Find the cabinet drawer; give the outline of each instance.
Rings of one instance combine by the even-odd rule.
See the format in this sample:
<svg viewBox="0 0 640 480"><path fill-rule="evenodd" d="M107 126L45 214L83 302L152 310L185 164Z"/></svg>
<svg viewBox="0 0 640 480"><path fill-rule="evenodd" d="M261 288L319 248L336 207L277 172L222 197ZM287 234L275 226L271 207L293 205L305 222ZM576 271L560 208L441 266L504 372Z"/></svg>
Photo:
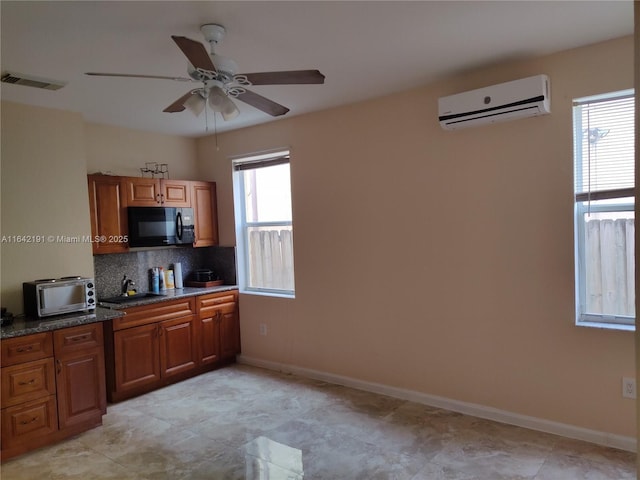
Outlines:
<svg viewBox="0 0 640 480"><path fill-rule="evenodd" d="M177 318L195 313L195 301L194 297L142 306L129 308L125 310L126 314L125 316L113 320L113 330L115 331L131 327Z"/></svg>
<svg viewBox="0 0 640 480"><path fill-rule="evenodd" d="M215 316L218 314L215 312L220 312L221 315L232 314L237 311L237 303L224 303L200 309L199 314L199 318L205 318L211 316Z"/></svg>
<svg viewBox="0 0 640 480"><path fill-rule="evenodd" d="M53 358L48 358L26 363L2 368L1 371L1 407L4 408L28 401L33 400L55 394L56 390Z"/></svg>
<svg viewBox="0 0 640 480"><path fill-rule="evenodd" d="M205 295L197 297L198 301L198 313L204 309L217 306L222 304L229 303L235 303L237 300L237 292L231 291L232 292L227 292Z"/></svg>
<svg viewBox="0 0 640 480"><path fill-rule="evenodd" d="M32 401L19 405L7 408L2 410L2 447L5 449L54 432L57 430L57 417L55 396L54 395L41 399Z"/></svg>
<svg viewBox="0 0 640 480"><path fill-rule="evenodd" d="M1 361L3 367L48 357L53 356L53 345L51 332L46 332L8 339L0 341L1 351Z"/></svg>
<svg viewBox="0 0 640 480"><path fill-rule="evenodd" d="M97 347L103 347L103 332L101 323L90 324L67 328L53 332L54 349L57 356L82 349Z"/></svg>

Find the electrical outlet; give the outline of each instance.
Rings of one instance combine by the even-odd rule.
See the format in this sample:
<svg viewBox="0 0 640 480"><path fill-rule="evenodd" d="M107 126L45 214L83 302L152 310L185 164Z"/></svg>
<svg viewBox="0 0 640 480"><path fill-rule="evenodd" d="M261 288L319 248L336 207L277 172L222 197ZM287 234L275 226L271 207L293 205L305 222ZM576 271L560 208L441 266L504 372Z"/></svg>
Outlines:
<svg viewBox="0 0 640 480"><path fill-rule="evenodd" d="M266 336L267 334L267 325L263 323L259 324L259 332L261 336Z"/></svg>
<svg viewBox="0 0 640 480"><path fill-rule="evenodd" d="M622 381L623 395L624 398L637 399L636 379L629 377L623 377Z"/></svg>

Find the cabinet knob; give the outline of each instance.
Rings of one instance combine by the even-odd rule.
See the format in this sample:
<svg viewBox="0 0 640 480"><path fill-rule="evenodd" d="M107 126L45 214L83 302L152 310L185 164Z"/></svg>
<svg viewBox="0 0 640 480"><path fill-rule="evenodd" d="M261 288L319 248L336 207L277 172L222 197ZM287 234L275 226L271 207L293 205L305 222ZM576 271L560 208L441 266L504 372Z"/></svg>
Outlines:
<svg viewBox="0 0 640 480"><path fill-rule="evenodd" d="M57 373L60 374L62 370L62 365L60 359L56 360L57 368Z"/></svg>

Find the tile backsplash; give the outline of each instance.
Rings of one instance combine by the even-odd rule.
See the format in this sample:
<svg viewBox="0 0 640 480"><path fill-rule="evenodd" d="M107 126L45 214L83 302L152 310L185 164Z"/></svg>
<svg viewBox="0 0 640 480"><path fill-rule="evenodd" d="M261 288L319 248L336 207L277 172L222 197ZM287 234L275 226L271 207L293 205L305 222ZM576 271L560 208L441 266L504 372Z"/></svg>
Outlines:
<svg viewBox="0 0 640 480"><path fill-rule="evenodd" d="M137 290L141 292L149 291L149 268L156 267L173 268L173 264L179 262L182 266L183 278L186 282L193 270L206 268L211 270L228 285L233 285L237 283L236 270L235 247L206 247L202 248L182 247L171 247L167 248L157 248L120 254L94 255L94 269L97 294L99 299L120 295L121 282L124 275L135 281Z"/></svg>

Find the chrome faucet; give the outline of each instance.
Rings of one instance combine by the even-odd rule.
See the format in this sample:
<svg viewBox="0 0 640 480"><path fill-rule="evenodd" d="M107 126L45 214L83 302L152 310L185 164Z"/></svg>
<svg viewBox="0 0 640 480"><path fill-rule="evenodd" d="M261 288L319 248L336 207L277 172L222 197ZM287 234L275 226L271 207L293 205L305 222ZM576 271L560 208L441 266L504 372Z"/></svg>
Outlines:
<svg viewBox="0 0 640 480"><path fill-rule="evenodd" d="M131 287L135 286L135 282L130 279L129 280L125 274L121 282L121 295L126 296Z"/></svg>

